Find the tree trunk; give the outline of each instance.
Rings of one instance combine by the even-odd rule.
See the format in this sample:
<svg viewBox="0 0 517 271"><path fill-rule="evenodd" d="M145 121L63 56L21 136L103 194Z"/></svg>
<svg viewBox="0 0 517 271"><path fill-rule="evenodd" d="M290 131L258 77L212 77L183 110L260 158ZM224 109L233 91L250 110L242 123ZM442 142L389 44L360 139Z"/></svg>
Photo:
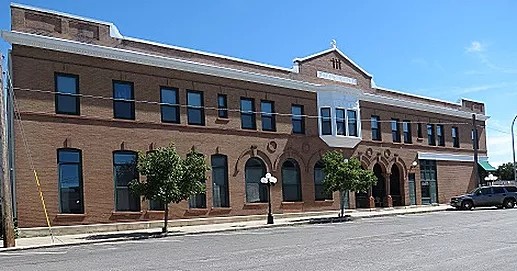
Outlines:
<svg viewBox="0 0 517 271"><path fill-rule="evenodd" d="M168 204L165 204L164 221L164 225L162 229L162 233L167 233L168 216Z"/></svg>
<svg viewBox="0 0 517 271"><path fill-rule="evenodd" d="M345 208L344 207L344 192L340 191L340 208L341 212L340 213L340 217L344 217Z"/></svg>

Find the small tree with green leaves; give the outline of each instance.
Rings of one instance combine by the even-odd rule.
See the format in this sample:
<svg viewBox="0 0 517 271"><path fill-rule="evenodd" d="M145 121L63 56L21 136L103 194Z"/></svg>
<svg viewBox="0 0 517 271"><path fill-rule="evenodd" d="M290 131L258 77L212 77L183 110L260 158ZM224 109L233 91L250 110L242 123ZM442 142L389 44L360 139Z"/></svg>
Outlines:
<svg viewBox="0 0 517 271"><path fill-rule="evenodd" d="M343 193L350 191L355 192L366 192L369 188L377 183L377 179L373 172L368 170L362 170L360 162L356 158L346 159L343 154L337 151L328 151L323 157L325 178L324 178L323 182L325 190L329 193L339 191L341 199L340 204L341 211L340 216L344 217L344 197Z"/></svg>
<svg viewBox="0 0 517 271"><path fill-rule="evenodd" d="M501 165L497 168L496 174L499 178L501 180L514 180L514 175L513 162L509 162Z"/></svg>
<svg viewBox="0 0 517 271"><path fill-rule="evenodd" d="M137 169L141 175L146 176L145 180L134 179L130 184L130 188L133 193L143 196L146 200L155 200L165 205L163 233L167 232L168 212L168 205L171 203L178 203L185 200L194 195L205 191L206 171L210 169L206 164L202 154L192 150L188 153L185 159L182 159L172 144L167 147L159 148L150 152L144 153L139 153Z"/></svg>

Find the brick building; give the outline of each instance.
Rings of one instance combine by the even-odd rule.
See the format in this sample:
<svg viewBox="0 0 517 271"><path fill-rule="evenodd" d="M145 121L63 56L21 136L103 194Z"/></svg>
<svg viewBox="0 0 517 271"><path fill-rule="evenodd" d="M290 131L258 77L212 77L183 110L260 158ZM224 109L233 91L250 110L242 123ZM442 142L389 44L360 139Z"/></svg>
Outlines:
<svg viewBox="0 0 517 271"><path fill-rule="evenodd" d="M51 222L55 225L102 223L162 218L162 207L159 203L142 201L129 193L127 181L135 176L130 166L138 151L147 151L173 142L182 156L193 148L203 153L212 169L207 175L206 193L170 208L171 219L188 217L263 214L267 208L267 194L258 179L269 171L280 180L272 190L273 210L278 213L338 209L340 195L324 195L321 182L323 175L320 161L322 154L331 149L342 151L347 157L357 157L365 168L373 170L380 181L367 193L349 193L346 197L349 208L369 208L371 194L377 206L394 206L446 203L450 197L474 187L472 115L477 117L480 161L486 161L485 108L483 103L466 100L455 103L405 93L376 86L371 75L351 60L333 44L330 49L306 57L295 59L292 68L279 67L127 37L120 34L114 24L48 10L13 4L11 8L11 31L2 31L2 37L13 46L8 58L17 108L11 108L23 121L12 120L12 155L17 218L21 227L45 226L46 222L31 165L37 171ZM30 149L32 163L26 153L26 145Z"/></svg>

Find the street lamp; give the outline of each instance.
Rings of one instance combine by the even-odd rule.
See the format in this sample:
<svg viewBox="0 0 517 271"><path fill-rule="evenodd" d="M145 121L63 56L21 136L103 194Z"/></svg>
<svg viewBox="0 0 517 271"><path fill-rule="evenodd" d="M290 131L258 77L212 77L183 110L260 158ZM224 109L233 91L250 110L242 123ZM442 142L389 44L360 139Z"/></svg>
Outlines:
<svg viewBox="0 0 517 271"><path fill-rule="evenodd" d="M491 172L486 178L485 176L484 180L487 182L491 182L489 183L491 184L498 179L498 177L493 175Z"/></svg>
<svg viewBox="0 0 517 271"><path fill-rule="evenodd" d="M269 172L264 175L266 176L261 178L260 182L264 184L267 184L268 190L268 211L267 224L274 224L273 215L272 216L271 197L271 186L276 184L277 182L277 178L273 177Z"/></svg>
<svg viewBox="0 0 517 271"><path fill-rule="evenodd" d="M513 163L513 179L516 183L517 181L517 166L515 164L515 139L513 135L513 126L515 123L515 119L517 119L517 115L514 116L512 123L512 145Z"/></svg>

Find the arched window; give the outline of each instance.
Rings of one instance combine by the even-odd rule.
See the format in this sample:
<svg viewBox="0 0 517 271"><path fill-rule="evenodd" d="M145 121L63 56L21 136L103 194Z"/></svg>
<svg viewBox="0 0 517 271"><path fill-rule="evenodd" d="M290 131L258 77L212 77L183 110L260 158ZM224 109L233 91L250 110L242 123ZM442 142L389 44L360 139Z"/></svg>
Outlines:
<svg viewBox="0 0 517 271"><path fill-rule="evenodd" d="M136 169L137 161L137 153L132 151L115 151L113 154L114 178L115 186L115 211L140 211L140 197L132 193L129 188L129 182L135 179L138 179L138 174Z"/></svg>
<svg viewBox="0 0 517 271"><path fill-rule="evenodd" d="M320 201L328 199L332 200L332 193L326 193L324 189L323 181L325 176L323 169L324 168L324 164L320 161L319 161L315 164L314 169L314 182L315 200Z"/></svg>
<svg viewBox="0 0 517 271"><path fill-rule="evenodd" d="M245 165L245 172L246 194L246 201L250 203L257 202L267 202L268 197L267 190L267 186L259 181L266 173L266 169L265 165L263 161L257 158L250 158Z"/></svg>
<svg viewBox="0 0 517 271"><path fill-rule="evenodd" d="M213 207L229 207L229 200L228 177L228 173L227 156L223 155L216 154L211 156L212 179L213 193Z"/></svg>
<svg viewBox="0 0 517 271"><path fill-rule="evenodd" d="M282 168L282 179L283 201L302 201L301 188L300 170L297 162L293 159L289 159L283 163Z"/></svg>

